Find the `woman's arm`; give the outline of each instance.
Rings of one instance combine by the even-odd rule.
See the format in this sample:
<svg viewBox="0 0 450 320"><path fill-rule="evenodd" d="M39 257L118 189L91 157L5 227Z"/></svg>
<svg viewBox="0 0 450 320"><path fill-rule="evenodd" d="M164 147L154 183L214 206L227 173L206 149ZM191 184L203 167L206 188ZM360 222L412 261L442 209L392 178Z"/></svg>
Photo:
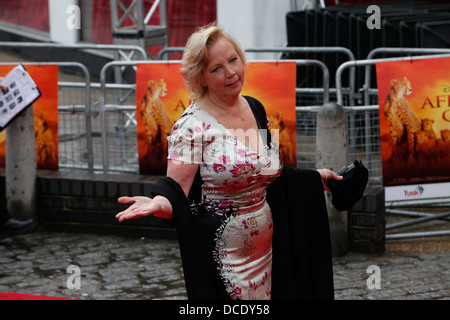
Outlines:
<svg viewBox="0 0 450 320"><path fill-rule="evenodd" d="M174 218L172 206L168 199L162 196L155 196L153 199L145 196L136 196L134 197L120 197L118 200L119 203L131 203L132 205L125 210L117 214L116 217L121 222L126 219L141 218L152 214L158 217L166 219L170 219ZM167 172L167 176L175 180L181 187L187 197L188 195L198 169L199 164L189 164L173 160L168 160Z"/></svg>

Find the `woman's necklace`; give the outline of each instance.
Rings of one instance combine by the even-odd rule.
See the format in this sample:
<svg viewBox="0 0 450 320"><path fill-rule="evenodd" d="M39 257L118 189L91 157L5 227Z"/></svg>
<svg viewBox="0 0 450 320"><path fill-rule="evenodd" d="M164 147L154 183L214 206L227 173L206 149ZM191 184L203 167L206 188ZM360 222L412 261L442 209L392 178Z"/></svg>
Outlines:
<svg viewBox="0 0 450 320"><path fill-rule="evenodd" d="M242 109L240 106L241 117L237 117L234 115L233 115L228 111L220 107L215 103L214 102L211 98L209 98L212 103L218 108L232 117L236 118L240 118L243 122L244 121L246 120L242 111Z"/></svg>

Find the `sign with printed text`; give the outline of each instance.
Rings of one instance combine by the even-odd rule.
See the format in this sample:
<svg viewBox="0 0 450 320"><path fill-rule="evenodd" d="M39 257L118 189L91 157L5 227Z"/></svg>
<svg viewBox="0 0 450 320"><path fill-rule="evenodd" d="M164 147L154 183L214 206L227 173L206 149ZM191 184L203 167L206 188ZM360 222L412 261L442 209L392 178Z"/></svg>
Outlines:
<svg viewBox="0 0 450 320"><path fill-rule="evenodd" d="M58 88L57 84L58 78L58 65L28 65L24 64L25 68L40 90L41 96L33 102L34 125L35 135L37 168L47 170L58 170ZM5 167L6 141L6 130L0 131L0 166ZM0 77L4 77L11 71L18 65L0 65Z"/></svg>
<svg viewBox="0 0 450 320"><path fill-rule="evenodd" d="M165 174L167 163L167 138L173 125L189 105L191 101L182 76L180 72L181 63L160 62L152 63L138 64L136 78L136 109L140 174ZM245 71L245 84L241 93L258 99L264 106L269 119L269 130L278 129L280 149L285 164L296 166L296 116L295 112L296 98L295 90L296 84L296 62L249 62Z"/></svg>
<svg viewBox="0 0 450 320"><path fill-rule="evenodd" d="M437 58L413 60L381 62L376 65L378 89L381 148L383 177L383 183L386 188L386 200L390 199L405 200L441 196L450 196L450 189L447 184L450 180L450 79L447 72L450 67L450 58ZM390 190L395 194L390 197ZM431 188L430 184L437 185Z"/></svg>
<svg viewBox="0 0 450 320"><path fill-rule="evenodd" d="M21 64L12 69L2 80L1 83L4 88L0 93L0 131L2 130L20 114L24 110L40 97L41 94L36 84L24 67Z"/></svg>

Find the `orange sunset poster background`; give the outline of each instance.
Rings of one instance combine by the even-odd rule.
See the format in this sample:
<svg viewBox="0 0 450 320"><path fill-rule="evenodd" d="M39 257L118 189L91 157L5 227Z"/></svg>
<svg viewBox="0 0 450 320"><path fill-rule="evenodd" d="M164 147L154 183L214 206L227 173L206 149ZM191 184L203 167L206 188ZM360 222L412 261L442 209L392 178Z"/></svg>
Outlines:
<svg viewBox="0 0 450 320"><path fill-rule="evenodd" d="M435 58L417 60L382 62L376 64L379 102L381 147L384 186L450 181L450 78L448 72L450 68L450 58ZM395 116L386 110L393 110L391 103L402 105L396 109ZM411 111L408 116L406 111L407 107Z"/></svg>
<svg viewBox="0 0 450 320"><path fill-rule="evenodd" d="M58 170L58 89L57 85L58 77L58 67L55 65L23 65L33 79L41 92L41 96L33 103L34 123L36 146L37 169ZM0 166L5 167L6 129L0 132ZM5 76L17 65L0 65L0 78Z"/></svg>
<svg viewBox="0 0 450 320"><path fill-rule="evenodd" d="M167 144L163 142L167 137L154 133L163 128L171 127L189 105L191 101L182 76L179 71L181 64L177 63L158 63L139 64L137 68L136 81L137 126L140 174L165 174L167 162ZM249 62L245 71L245 84L241 94L257 98L264 106L270 121L270 130L280 129L278 139L285 164L296 166L296 115L295 111L296 99L295 89L296 83L296 62ZM140 111L142 102L148 108L161 102L168 118L158 120L158 124L147 125L147 131L151 130L158 138L150 143ZM149 96L143 100L145 95Z"/></svg>

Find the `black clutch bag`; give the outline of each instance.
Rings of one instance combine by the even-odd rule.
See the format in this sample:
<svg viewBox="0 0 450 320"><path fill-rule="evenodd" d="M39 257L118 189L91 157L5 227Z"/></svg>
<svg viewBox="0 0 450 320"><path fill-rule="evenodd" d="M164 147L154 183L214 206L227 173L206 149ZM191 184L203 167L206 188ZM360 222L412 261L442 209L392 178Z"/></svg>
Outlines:
<svg viewBox="0 0 450 320"><path fill-rule="evenodd" d="M337 174L344 178L341 180L337 180L331 179L326 182L332 194L332 203L335 208L340 211L348 210L352 207L362 198L368 182L368 169L364 166L360 160L355 160L354 162L338 171Z"/></svg>

